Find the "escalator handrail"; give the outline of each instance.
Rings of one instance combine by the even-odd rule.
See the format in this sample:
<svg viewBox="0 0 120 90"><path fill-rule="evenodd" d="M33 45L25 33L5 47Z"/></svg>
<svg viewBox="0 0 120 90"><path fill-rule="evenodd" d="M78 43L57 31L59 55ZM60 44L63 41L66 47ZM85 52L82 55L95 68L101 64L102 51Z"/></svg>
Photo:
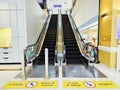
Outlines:
<svg viewBox="0 0 120 90"><path fill-rule="evenodd" d="M56 44L57 46L58 38L58 32L56 35ZM62 37L64 37L63 30L63 22L62 24L62 28L61 26L62 32ZM62 38L63 45L64 47L64 38ZM59 21L57 21L57 29L58 29L58 25ZM61 16L61 23L62 21L62 14ZM61 12L60 13L61 15ZM59 15L59 14L58 13L58 15ZM57 20L58 20L58 19L57 18ZM57 30L57 31L58 31L59 30Z"/></svg>
<svg viewBox="0 0 120 90"><path fill-rule="evenodd" d="M83 41L85 43L80 33L79 32L79 31L76 25L74 20L73 19L71 15L70 16L75 26L75 29L79 35L81 39L81 41Z"/></svg>
<svg viewBox="0 0 120 90"><path fill-rule="evenodd" d="M75 23L75 22L70 14L68 14L68 18L69 16L72 21L72 25L74 25L73 28L74 26L74 31L76 31L80 38L80 42L81 40L85 45L85 43L80 33L79 32L79 31ZM89 61L93 61L94 59L88 56L86 53L82 52L81 48L80 51L83 57L84 57Z"/></svg>
<svg viewBox="0 0 120 90"><path fill-rule="evenodd" d="M56 41L56 48L59 42L58 41L58 40L62 39L61 42L62 40L61 44L62 42L62 48L64 48L64 40L63 36L64 38L63 32L63 28L62 17L61 10L59 8L58 10L59 14L58 12L58 17L57 21L58 19L57 24L57 28ZM58 35L59 35L62 37L59 39ZM60 30L60 34L59 32Z"/></svg>
<svg viewBox="0 0 120 90"><path fill-rule="evenodd" d="M41 32L37 40L34 44L28 45L27 48L28 48L35 45L39 42L40 37L42 36L42 32L43 32L46 26L48 18L51 16L49 15L46 20Z"/></svg>
<svg viewBox="0 0 120 90"><path fill-rule="evenodd" d="M27 50L30 51L29 53L33 52L33 50L28 50L30 49L38 44L41 39L42 39L43 35L44 32L50 20L51 16L51 14L49 14L46 20L41 32L37 40L34 44L28 45L24 51L24 57L26 62L30 62L38 56L40 52L40 50L36 50L38 49L38 45L36 49L35 51L34 49L35 54L32 56L30 57L32 58L27 57Z"/></svg>
<svg viewBox="0 0 120 90"><path fill-rule="evenodd" d="M62 18L61 9L58 9L58 16L57 21L58 19L57 24L57 29L56 40L55 53L55 60L59 61L57 60L63 60L64 62L66 52L65 51L64 39L63 36L64 38L63 31L63 25Z"/></svg>

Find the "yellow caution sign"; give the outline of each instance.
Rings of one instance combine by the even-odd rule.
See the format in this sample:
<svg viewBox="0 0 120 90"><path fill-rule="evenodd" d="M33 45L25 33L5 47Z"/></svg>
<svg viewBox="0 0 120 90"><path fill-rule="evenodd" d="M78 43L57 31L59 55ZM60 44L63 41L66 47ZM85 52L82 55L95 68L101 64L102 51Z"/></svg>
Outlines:
<svg viewBox="0 0 120 90"><path fill-rule="evenodd" d="M120 88L120 87L116 85L113 81L108 80L106 81L107 80L97 81L85 81L75 80L77 81L73 80L75 81L70 80L67 80L63 81L63 87L66 88Z"/></svg>
<svg viewBox="0 0 120 90"><path fill-rule="evenodd" d="M40 82L40 87L43 88L58 88L58 81L44 81Z"/></svg>
<svg viewBox="0 0 120 90"><path fill-rule="evenodd" d="M64 82L64 88L84 88L83 82L81 81L75 81L67 80L65 81Z"/></svg>
<svg viewBox="0 0 120 90"><path fill-rule="evenodd" d="M18 89L22 88L20 89L24 88L22 89L31 88L58 88L58 81L56 80L46 80L42 81L9 81L5 86L4 84L3 89L15 89L20 88Z"/></svg>

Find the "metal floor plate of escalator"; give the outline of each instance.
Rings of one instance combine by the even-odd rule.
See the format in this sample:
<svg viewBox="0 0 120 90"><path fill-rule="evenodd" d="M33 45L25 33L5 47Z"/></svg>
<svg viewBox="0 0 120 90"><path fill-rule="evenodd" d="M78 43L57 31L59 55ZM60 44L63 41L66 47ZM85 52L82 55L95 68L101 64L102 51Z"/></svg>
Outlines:
<svg viewBox="0 0 120 90"><path fill-rule="evenodd" d="M66 65L68 66L63 66L63 71L62 69L63 73L63 79L64 77L67 78L106 78L106 76L101 72L93 66L78 65ZM29 70L27 74L27 78L44 78L45 76L45 66L43 65L36 65L38 66L34 66L33 69ZM49 65L49 76L50 78L54 78L58 77L58 69L53 65ZM21 78L21 73L17 75L16 78Z"/></svg>
<svg viewBox="0 0 120 90"><path fill-rule="evenodd" d="M43 65L36 65L38 66L33 66L33 68L32 69L28 71L27 76L27 78L44 78L45 76L45 66ZM54 65L49 65L49 74L50 78L54 78L59 76L56 74L58 74L56 69ZM20 78L21 77L21 73L17 75L16 78Z"/></svg>
<svg viewBox="0 0 120 90"><path fill-rule="evenodd" d="M63 77L69 77L74 78L72 77L76 78L74 77L79 78L77 77L84 78L106 78L106 76L101 72L93 66L77 65L66 65L68 66L64 66L63 69Z"/></svg>

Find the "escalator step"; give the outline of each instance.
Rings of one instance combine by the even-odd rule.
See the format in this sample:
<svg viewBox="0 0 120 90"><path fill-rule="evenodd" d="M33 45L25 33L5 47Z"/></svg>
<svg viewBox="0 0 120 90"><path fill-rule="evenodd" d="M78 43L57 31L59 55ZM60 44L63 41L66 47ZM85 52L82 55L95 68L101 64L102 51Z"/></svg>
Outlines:
<svg viewBox="0 0 120 90"><path fill-rule="evenodd" d="M63 27L64 39L64 43L66 47L66 56L67 64L83 64L83 57L80 52L78 46L73 32L72 29L70 22L67 15L63 15L62 17L63 23Z"/></svg>
<svg viewBox="0 0 120 90"><path fill-rule="evenodd" d="M53 65L54 63L55 51L56 37L57 23L57 15L52 15L48 29L46 34L42 48L39 56L37 56L39 57L35 59L37 60L34 60L33 64L38 64L36 65L40 64L38 65L45 64L45 48L48 48L49 52L49 58L48 56L49 60L49 64Z"/></svg>

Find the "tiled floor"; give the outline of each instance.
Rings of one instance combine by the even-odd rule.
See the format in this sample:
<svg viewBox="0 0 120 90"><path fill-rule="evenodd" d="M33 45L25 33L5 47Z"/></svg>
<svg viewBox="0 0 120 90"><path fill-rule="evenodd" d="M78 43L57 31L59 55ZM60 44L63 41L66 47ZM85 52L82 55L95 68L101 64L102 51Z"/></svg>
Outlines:
<svg viewBox="0 0 120 90"><path fill-rule="evenodd" d="M107 76L107 78L109 78L111 80L115 81L117 85L118 84L120 87L120 72L115 71L117 70L111 69L102 64L96 64L95 67L101 71L101 72Z"/></svg>
<svg viewBox="0 0 120 90"><path fill-rule="evenodd" d="M117 70L111 69L102 64L95 64L94 66L106 76L108 77L102 78L98 78L100 77L94 78L80 78L82 77L78 78L77 79L78 80L111 80L115 82L119 87L120 85L120 72L115 71ZM15 78L17 74L18 75L21 71L0 71L0 88L2 88L4 84L5 85L8 81L17 80L23 80L20 78L15 79L17 78ZM62 80L57 79L59 82L59 86L60 88L54 90L67 90L69 89L65 89L62 87L63 81L63 80L67 80L65 79L70 80L75 80L73 79L75 78L73 78L69 77L71 78L66 78L60 79ZM39 78L35 79L36 78L29 78L26 80L39 80ZM70 89L73 90L84 90L82 89ZM120 88L118 89L111 89L114 90L120 90ZM10 89L13 90L20 90L18 89ZM22 90L28 90L26 89L19 89ZM45 90L43 89L36 89L39 90ZM92 90L90 88L86 90ZM102 89L103 90L109 90L107 89ZM44 89L47 90L51 90L49 89ZM101 89L97 89L97 90L101 90ZM57 80L54 78L53 78L53 79ZM50 89L53 90L55 89ZM9 90L8 88L7 90ZM76 80L76 77L75 79Z"/></svg>

